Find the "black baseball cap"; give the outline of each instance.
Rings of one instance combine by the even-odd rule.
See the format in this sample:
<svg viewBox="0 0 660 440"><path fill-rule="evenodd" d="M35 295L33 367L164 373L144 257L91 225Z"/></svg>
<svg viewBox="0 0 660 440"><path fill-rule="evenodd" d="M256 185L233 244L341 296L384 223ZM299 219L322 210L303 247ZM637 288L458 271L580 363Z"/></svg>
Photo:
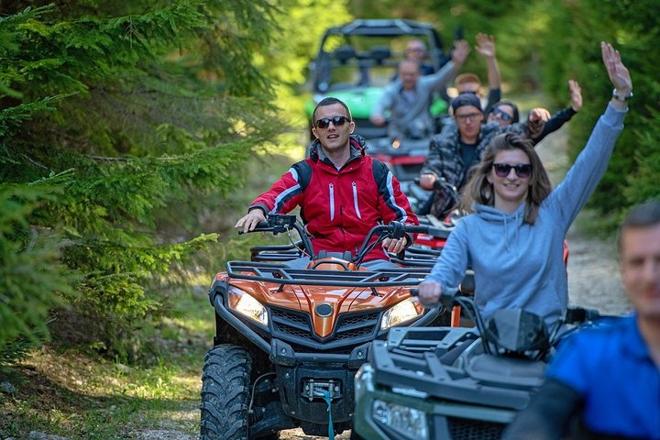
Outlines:
<svg viewBox="0 0 660 440"><path fill-rule="evenodd" d="M481 102L479 98L476 94L468 92L460 94L452 100L451 105L452 109L454 112L459 108L463 106L473 106L480 110L479 111L483 113L481 106Z"/></svg>

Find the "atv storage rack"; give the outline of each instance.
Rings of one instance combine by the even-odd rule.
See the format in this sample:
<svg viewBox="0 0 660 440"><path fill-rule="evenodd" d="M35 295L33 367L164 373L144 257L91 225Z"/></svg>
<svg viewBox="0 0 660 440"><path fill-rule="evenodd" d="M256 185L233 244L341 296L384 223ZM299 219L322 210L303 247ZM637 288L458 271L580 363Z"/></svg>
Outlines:
<svg viewBox="0 0 660 440"><path fill-rule="evenodd" d="M409 269L391 269L375 271L347 271L304 269L292 269L284 264L265 263L242 261L229 261L227 265L227 273L230 278L274 283L316 286L359 287L370 287L413 286L418 284L430 273L430 267L422 266Z"/></svg>

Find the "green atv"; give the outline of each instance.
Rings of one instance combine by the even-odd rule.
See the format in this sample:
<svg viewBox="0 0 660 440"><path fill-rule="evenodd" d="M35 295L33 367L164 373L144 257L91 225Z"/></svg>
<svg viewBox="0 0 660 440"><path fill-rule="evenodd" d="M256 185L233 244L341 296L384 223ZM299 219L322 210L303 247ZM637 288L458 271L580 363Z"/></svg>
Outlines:
<svg viewBox="0 0 660 440"><path fill-rule="evenodd" d="M323 35L317 56L310 65L310 80L313 98L305 104L305 111L311 128L311 120L313 109L319 101L328 96L336 97L348 105L356 122L358 134L368 139L387 137L387 128L373 125L369 120L370 111L383 92L384 87L396 77L398 64L403 60L406 44L413 39L419 39L426 44L428 57L425 61L435 72L450 60L443 50L442 42L438 33L430 24L400 19L360 19L341 26L329 28ZM445 100L437 99L431 110L432 114L438 115L446 112L447 106Z"/></svg>

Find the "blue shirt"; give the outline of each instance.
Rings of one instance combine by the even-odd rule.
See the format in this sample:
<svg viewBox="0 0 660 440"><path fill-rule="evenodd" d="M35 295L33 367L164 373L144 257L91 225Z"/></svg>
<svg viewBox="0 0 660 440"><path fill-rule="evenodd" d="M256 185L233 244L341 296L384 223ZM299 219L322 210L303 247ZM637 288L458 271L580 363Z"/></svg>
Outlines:
<svg viewBox="0 0 660 440"><path fill-rule="evenodd" d="M598 433L655 439L660 439L660 366L656 366L638 328L635 315L616 320L612 324L580 331L563 342L547 371L547 377L557 380L569 386L582 395L584 402L583 421L589 429Z"/></svg>

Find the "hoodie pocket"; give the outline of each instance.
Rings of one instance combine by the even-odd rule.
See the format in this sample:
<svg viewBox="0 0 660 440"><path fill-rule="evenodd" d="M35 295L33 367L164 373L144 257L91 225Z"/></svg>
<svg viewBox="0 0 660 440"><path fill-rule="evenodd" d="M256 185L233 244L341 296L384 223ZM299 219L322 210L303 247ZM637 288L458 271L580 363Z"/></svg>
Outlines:
<svg viewBox="0 0 660 440"><path fill-rule="evenodd" d="M334 189L334 184L329 184L329 197L330 203L329 201L330 207L329 205L330 213L330 222L334 221L335 213Z"/></svg>
<svg viewBox="0 0 660 440"><path fill-rule="evenodd" d="M353 199L354 203L354 208L357 216L360 220L362 218L361 215L359 207L358 198L357 184L356 182L352 182Z"/></svg>

